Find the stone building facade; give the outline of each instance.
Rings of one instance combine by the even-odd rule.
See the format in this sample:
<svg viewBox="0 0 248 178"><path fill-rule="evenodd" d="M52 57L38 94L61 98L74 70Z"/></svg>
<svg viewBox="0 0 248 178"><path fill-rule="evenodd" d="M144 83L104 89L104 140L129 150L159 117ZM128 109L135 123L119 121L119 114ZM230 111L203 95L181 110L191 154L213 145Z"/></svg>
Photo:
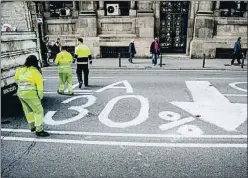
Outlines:
<svg viewBox="0 0 248 178"><path fill-rule="evenodd" d="M44 34L54 41L59 37L64 45L70 47L75 46L77 37L83 37L84 41L91 49L94 57L117 57L117 52L127 53L127 47L133 38L136 45L137 57L150 57L149 47L155 36L158 36L161 44L162 52L166 54L181 54L195 58L202 58L204 53L209 58L214 58L224 56L225 52L230 51L236 39L241 35L243 48L247 48L247 34L248 24L247 17L248 3L241 1L231 1L227 2L223 1L167 1L69 1L65 2L53 1L40 2L39 8L43 15L44 19Z"/></svg>

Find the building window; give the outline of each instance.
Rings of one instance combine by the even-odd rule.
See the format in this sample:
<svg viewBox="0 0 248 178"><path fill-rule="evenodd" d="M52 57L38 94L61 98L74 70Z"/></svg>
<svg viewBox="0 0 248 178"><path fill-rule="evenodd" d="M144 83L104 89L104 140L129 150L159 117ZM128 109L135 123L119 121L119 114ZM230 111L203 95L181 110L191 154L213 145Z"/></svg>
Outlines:
<svg viewBox="0 0 248 178"><path fill-rule="evenodd" d="M73 2L71 1L50 1L50 11L51 17L57 17L70 16L73 14L71 13L73 6Z"/></svg>
<svg viewBox="0 0 248 178"><path fill-rule="evenodd" d="M220 4L220 16L223 17L243 17L245 12L246 12L247 4L247 2L241 1L221 1Z"/></svg>
<svg viewBox="0 0 248 178"><path fill-rule="evenodd" d="M105 15L110 16L129 16L130 4L130 2L128 1L104 1L104 3Z"/></svg>

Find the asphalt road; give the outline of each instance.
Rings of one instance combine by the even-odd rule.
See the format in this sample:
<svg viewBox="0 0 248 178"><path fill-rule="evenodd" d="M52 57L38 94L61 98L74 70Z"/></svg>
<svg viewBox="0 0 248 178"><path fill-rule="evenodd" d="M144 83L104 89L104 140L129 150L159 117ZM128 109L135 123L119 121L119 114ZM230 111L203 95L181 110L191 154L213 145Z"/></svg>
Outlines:
<svg viewBox="0 0 248 178"><path fill-rule="evenodd" d="M114 71L94 70L90 71L89 87L78 89L76 77L74 73L75 96L61 96L56 93L58 86L57 71L52 68L47 68L43 70L45 89L45 96L42 102L45 110L45 129L52 134L48 138L38 138L27 129L27 124L24 117L17 97L13 96L2 100L2 117L1 142L1 157L2 177L37 177L41 178L74 177L98 178L103 177L120 178L124 177L129 178L135 177L150 178L201 178L208 177L243 178L247 176L247 73L243 71L168 71L136 70Z"/></svg>

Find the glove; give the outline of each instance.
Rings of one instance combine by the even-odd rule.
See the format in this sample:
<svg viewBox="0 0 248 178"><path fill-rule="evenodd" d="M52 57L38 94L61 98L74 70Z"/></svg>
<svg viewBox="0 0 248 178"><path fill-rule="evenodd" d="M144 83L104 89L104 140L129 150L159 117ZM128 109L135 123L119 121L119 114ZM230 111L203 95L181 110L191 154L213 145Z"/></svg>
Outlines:
<svg viewBox="0 0 248 178"><path fill-rule="evenodd" d="M90 61L90 64L92 64L92 61Z"/></svg>

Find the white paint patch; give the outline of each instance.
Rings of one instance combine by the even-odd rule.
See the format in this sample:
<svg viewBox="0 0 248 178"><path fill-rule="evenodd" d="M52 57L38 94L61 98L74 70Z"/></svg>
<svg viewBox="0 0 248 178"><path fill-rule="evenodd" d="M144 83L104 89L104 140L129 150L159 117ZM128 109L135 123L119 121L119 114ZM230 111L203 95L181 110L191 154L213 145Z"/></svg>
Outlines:
<svg viewBox="0 0 248 178"><path fill-rule="evenodd" d="M90 106L94 104L96 100L96 97L92 95L79 95L81 96L76 96L68 99L62 102L63 104L67 104L76 99L81 98L87 98L88 100L86 104L79 106L72 106L69 108L67 109L72 110L74 110L78 112L79 113L78 115L71 118L65 119L66 120L61 120L57 121L53 120L53 117L57 111L48 111L44 118L44 123L48 125L62 125L67 124L72 122L77 121L81 119L87 115L88 114L88 110L86 109L85 108Z"/></svg>
<svg viewBox="0 0 248 178"><path fill-rule="evenodd" d="M247 84L247 82L233 82L235 83L231 83L228 85L235 89L240 91L247 92L247 89L245 89L235 86L238 84L243 84L243 83Z"/></svg>
<svg viewBox="0 0 248 178"><path fill-rule="evenodd" d="M194 125L182 125L184 126L180 126L177 131L177 133L184 135L186 137L198 136L203 134L204 132L198 127Z"/></svg>
<svg viewBox="0 0 248 178"><path fill-rule="evenodd" d="M97 93L102 92L105 90L110 89L126 89L126 93L133 93L133 89L129 82L126 80L125 80L111 84L96 91ZM120 83L123 83L125 87L117 87L116 85L122 84Z"/></svg>
<svg viewBox="0 0 248 178"><path fill-rule="evenodd" d="M165 147L194 148L247 148L247 144L240 144L224 143L226 144L216 143L203 144L197 143L159 143L131 142L126 142L106 141L95 141L75 140L55 139L30 138L22 137L7 137L1 136L2 141L3 140L10 141L16 141L31 142L50 143L59 143L72 144L91 145L95 145L114 146L127 146L146 147Z"/></svg>
<svg viewBox="0 0 248 178"><path fill-rule="evenodd" d="M186 84L192 95L194 102L170 102L177 106L194 115L200 115L199 119L208 122L217 126L227 131L236 131L237 128L247 120L247 104L234 103L230 103L215 87L211 86L208 81L186 81Z"/></svg>
<svg viewBox="0 0 248 178"><path fill-rule="evenodd" d="M94 136L98 136L117 137L132 137L151 138L183 138L186 136L180 135L161 134L149 134L123 133L111 133L93 132L87 132L69 131L55 131L49 130L49 133L53 134L64 135L77 135ZM247 135L192 135L187 137L196 138L215 139L247 139ZM4 132L23 133L30 133L30 130L26 129L14 129L2 128L1 131Z"/></svg>
<svg viewBox="0 0 248 178"><path fill-rule="evenodd" d="M109 101L98 117L100 122L109 127L124 128L130 127L131 126L135 126L140 124L147 120L149 116L149 103L148 99L138 95L123 95L125 96L120 96L116 97ZM139 100L141 104L141 108L138 116L134 119L130 121L121 123L119 122L115 122L109 119L109 115L112 110L114 106L119 100L123 99L126 98L135 98Z"/></svg>
<svg viewBox="0 0 248 178"><path fill-rule="evenodd" d="M195 120L195 118L191 117L187 117L189 118L185 118L175 121L165 124L159 126L159 128L163 131L168 130L181 125L191 122Z"/></svg>

